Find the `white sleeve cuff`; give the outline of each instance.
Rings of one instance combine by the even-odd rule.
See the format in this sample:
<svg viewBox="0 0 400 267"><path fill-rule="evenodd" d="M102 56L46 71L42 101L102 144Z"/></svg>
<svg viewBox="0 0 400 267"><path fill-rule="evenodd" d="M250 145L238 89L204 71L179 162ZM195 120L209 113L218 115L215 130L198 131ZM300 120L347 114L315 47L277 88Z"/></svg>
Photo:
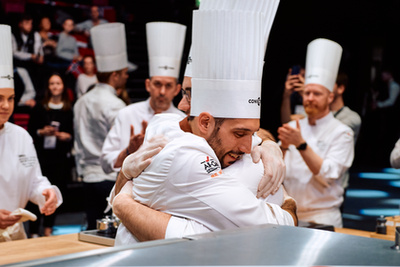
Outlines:
<svg viewBox="0 0 400 267"><path fill-rule="evenodd" d="M171 216L166 230L165 239L170 238L181 238L187 236L204 233L210 232L212 231L203 225L192 220Z"/></svg>

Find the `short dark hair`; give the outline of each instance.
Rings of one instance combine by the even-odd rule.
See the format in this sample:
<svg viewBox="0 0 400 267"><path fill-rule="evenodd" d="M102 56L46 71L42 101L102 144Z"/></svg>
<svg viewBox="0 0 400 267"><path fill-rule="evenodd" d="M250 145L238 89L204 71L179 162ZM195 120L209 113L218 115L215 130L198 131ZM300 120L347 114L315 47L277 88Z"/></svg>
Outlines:
<svg viewBox="0 0 400 267"><path fill-rule="evenodd" d="M87 58L91 58L95 66L96 66L95 56L94 58L94 56L90 54L87 54L83 56L81 62L80 60L80 64L83 68L84 62L84 60Z"/></svg>
<svg viewBox="0 0 400 267"><path fill-rule="evenodd" d="M33 18L29 13L25 13L19 16L18 24L19 22L20 24L20 22L28 20L29 22L29 20L33 20Z"/></svg>
<svg viewBox="0 0 400 267"><path fill-rule="evenodd" d="M75 23L73 18L71 17L67 17L62 20L62 24L64 24L67 20L71 20Z"/></svg>
<svg viewBox="0 0 400 267"><path fill-rule="evenodd" d="M339 72L337 76L336 82L337 86L341 86L343 85L346 89L348 85L348 76L347 74L343 72Z"/></svg>
<svg viewBox="0 0 400 267"><path fill-rule="evenodd" d="M227 118L215 118L214 116L215 124L216 129L217 127L219 128L226 119L227 121ZM191 115L187 117L188 122L189 121L194 121L192 120L196 117Z"/></svg>
<svg viewBox="0 0 400 267"><path fill-rule="evenodd" d="M98 82L103 83L107 83L109 79L112 74L112 73L117 72L115 73L121 74L123 70L122 68L121 70L108 72L97 72L96 74L98 81Z"/></svg>
<svg viewBox="0 0 400 267"><path fill-rule="evenodd" d="M98 82L103 83L107 83L110 77L113 72L97 72L96 74L98 81Z"/></svg>

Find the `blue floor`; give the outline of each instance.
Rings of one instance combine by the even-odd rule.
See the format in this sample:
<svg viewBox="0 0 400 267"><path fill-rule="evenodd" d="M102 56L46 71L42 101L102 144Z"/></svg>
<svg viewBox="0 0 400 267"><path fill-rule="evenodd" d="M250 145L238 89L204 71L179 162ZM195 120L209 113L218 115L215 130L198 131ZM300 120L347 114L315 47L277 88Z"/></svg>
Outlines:
<svg viewBox="0 0 400 267"><path fill-rule="evenodd" d="M365 172L358 172L353 170L351 173L350 184L346 194L343 213L343 221L344 227L349 228L371 231L375 231L376 219L382 215L385 216L391 216L400 215L400 170L389 168L383 168Z"/></svg>
<svg viewBox="0 0 400 267"><path fill-rule="evenodd" d="M74 233L78 233L83 230L86 230L79 224L71 224L69 225L56 225L53 227L53 231L52 235L61 235Z"/></svg>

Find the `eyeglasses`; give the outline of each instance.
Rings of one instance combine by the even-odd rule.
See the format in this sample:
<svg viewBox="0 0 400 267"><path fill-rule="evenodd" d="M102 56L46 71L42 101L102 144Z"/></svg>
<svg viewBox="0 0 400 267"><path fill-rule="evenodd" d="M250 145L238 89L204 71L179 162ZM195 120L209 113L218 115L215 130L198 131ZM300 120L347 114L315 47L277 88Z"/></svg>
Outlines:
<svg viewBox="0 0 400 267"><path fill-rule="evenodd" d="M185 97L189 103L191 99L191 88L184 88L186 89L181 89L182 97L183 98Z"/></svg>

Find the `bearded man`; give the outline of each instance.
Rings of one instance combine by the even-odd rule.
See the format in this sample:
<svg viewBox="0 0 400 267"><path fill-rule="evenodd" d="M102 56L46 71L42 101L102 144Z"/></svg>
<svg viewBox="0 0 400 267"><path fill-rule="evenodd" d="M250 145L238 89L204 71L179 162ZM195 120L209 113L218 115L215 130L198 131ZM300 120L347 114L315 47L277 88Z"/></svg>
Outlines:
<svg viewBox="0 0 400 267"><path fill-rule="evenodd" d="M330 105L334 98L333 90L338 71L342 50L340 45L330 40L324 39L316 39L308 45L306 65L306 77L303 102L307 117L301 120L291 121L278 129L278 136L287 167L284 185L288 192L297 202L297 212L299 220L302 221L332 225L336 227L342 227L342 219L339 207L343 201L343 191L342 182L343 176L352 163L354 156L353 131L334 117L330 110Z"/></svg>

